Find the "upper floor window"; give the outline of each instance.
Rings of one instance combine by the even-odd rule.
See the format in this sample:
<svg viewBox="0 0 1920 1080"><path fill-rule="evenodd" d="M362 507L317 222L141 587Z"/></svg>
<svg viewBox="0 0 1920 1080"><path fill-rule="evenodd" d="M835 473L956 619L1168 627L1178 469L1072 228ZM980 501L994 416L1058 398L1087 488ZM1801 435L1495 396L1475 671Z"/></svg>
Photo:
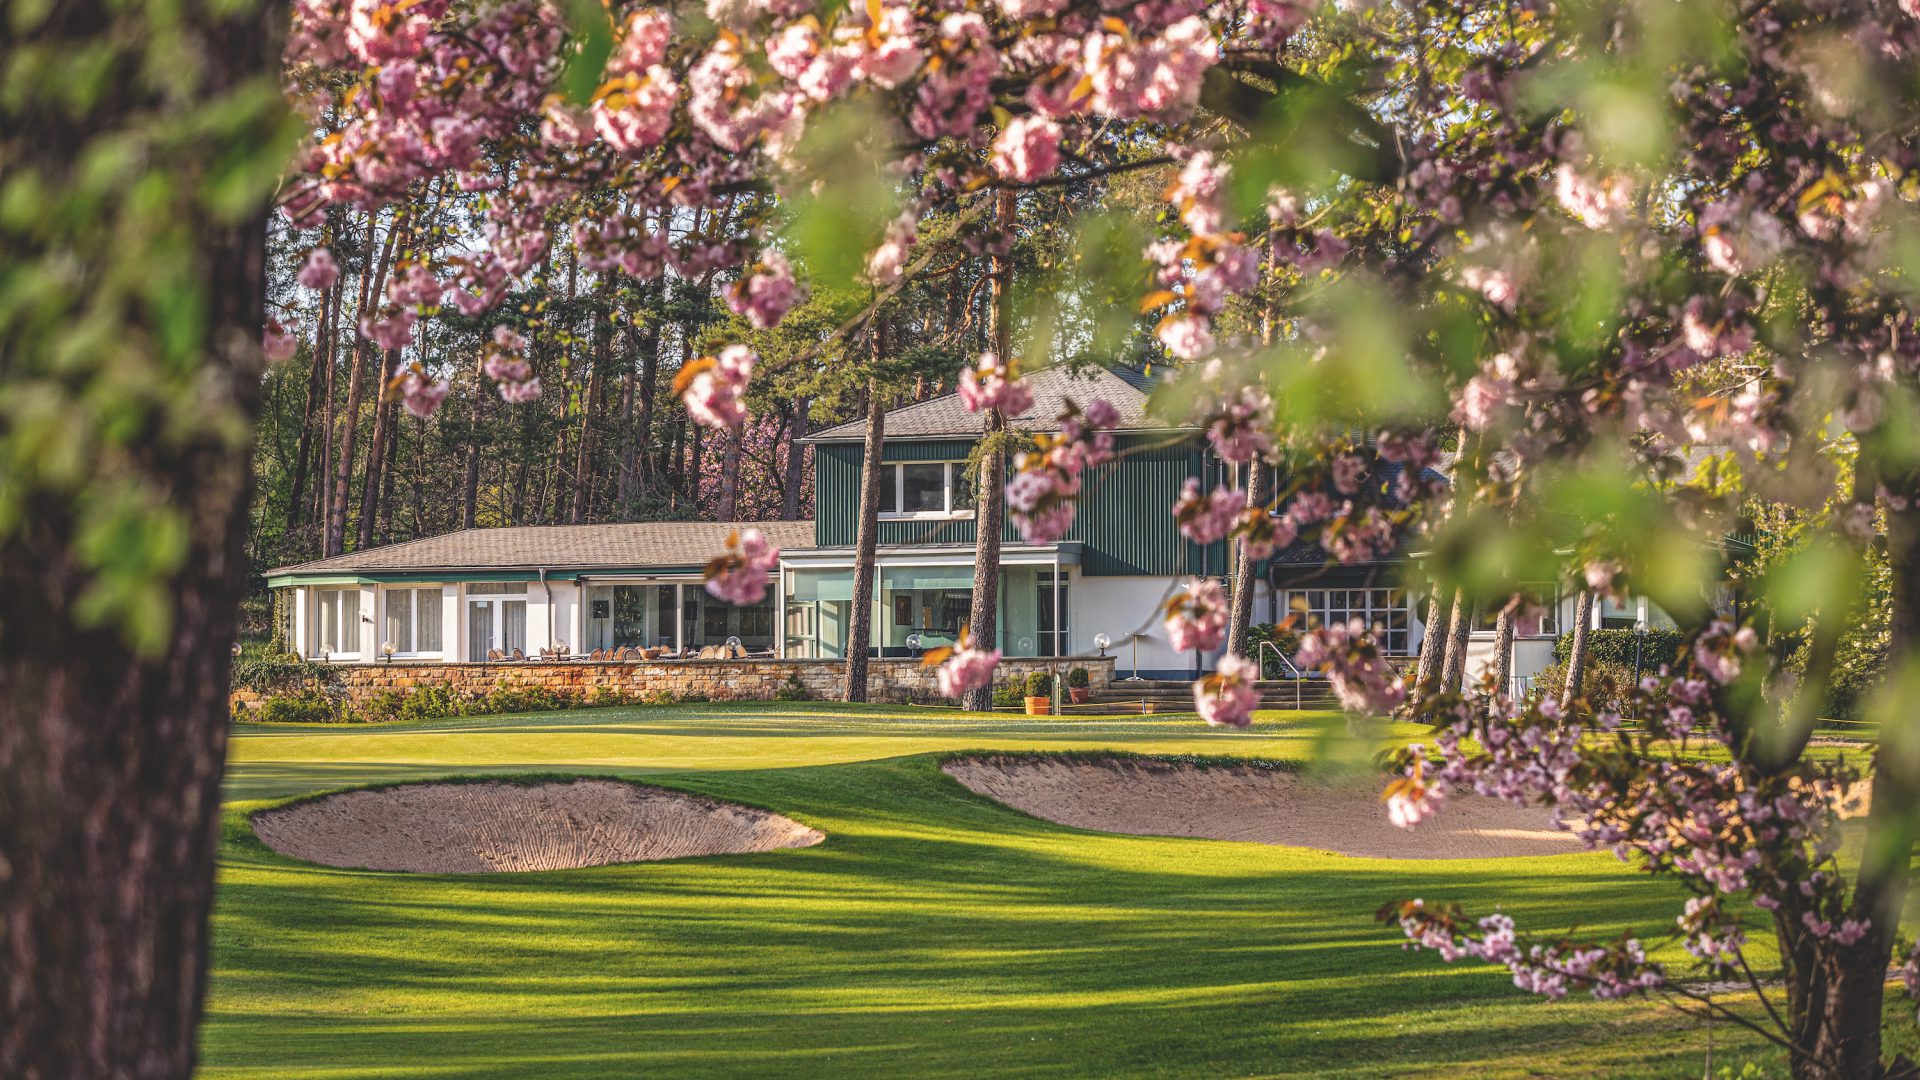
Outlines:
<svg viewBox="0 0 1920 1080"><path fill-rule="evenodd" d="M884 473L881 479L881 512L883 516L900 518L949 517L971 514L973 510L973 496L964 461L898 463L890 467L890 475Z"/></svg>
<svg viewBox="0 0 1920 1080"><path fill-rule="evenodd" d="M1520 583L1526 598L1515 612L1513 624L1515 637L1556 637L1560 633L1559 616L1561 597L1558 582L1530 581ZM1493 606L1479 610L1474 629L1480 632L1491 632L1496 630L1501 607Z"/></svg>

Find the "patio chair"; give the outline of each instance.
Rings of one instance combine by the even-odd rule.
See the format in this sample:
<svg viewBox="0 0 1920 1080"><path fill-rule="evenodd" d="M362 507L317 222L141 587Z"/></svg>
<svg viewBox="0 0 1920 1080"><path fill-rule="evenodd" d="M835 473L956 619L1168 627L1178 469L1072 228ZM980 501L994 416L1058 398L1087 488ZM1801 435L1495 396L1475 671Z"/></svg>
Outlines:
<svg viewBox="0 0 1920 1080"><path fill-rule="evenodd" d="M511 660L524 662L527 658L523 650L519 648L512 649Z"/></svg>
<svg viewBox="0 0 1920 1080"><path fill-rule="evenodd" d="M603 650L599 649L595 649L589 655L590 661L599 662L606 660L606 656Z"/></svg>
<svg viewBox="0 0 1920 1080"><path fill-rule="evenodd" d="M506 659L500 649L488 649L487 656L487 662L498 662Z"/></svg>

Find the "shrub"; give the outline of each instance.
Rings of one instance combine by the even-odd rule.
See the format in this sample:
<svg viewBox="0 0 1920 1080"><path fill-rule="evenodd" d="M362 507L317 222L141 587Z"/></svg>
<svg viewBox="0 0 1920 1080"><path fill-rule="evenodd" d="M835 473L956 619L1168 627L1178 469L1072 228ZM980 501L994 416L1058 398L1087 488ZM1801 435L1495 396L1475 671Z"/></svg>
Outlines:
<svg viewBox="0 0 1920 1080"><path fill-rule="evenodd" d="M1626 699L1633 687L1633 671L1631 666L1589 660L1583 672L1581 694L1593 710L1621 712L1626 709ZM1535 678L1534 687L1541 695L1557 698L1564 691L1568 665L1562 659L1540 671Z"/></svg>
<svg viewBox="0 0 1920 1080"><path fill-rule="evenodd" d="M319 693L304 693L297 695L284 695L265 698L258 706L256 720L266 723L326 723L345 722L350 718L333 702Z"/></svg>
<svg viewBox="0 0 1920 1080"><path fill-rule="evenodd" d="M1069 670L1066 679L1066 684L1069 689L1087 689L1090 685L1089 673L1085 667L1076 666Z"/></svg>
<svg viewBox="0 0 1920 1080"><path fill-rule="evenodd" d="M774 697L778 701L812 701L814 696L811 690L800 678L797 672L791 672L783 685L776 689Z"/></svg>
<svg viewBox="0 0 1920 1080"><path fill-rule="evenodd" d="M707 693L699 691L691 691L687 693L679 696L678 701L682 703L707 703L713 699Z"/></svg>
<svg viewBox="0 0 1920 1080"><path fill-rule="evenodd" d="M294 654L247 646L233 664L231 682L233 688L252 691L262 695L301 695L311 688L332 684L336 673L330 665L309 661Z"/></svg>
<svg viewBox="0 0 1920 1080"><path fill-rule="evenodd" d="M1043 697L1050 696L1052 689L1052 675L1043 671L1036 671L1028 674L1025 679L1025 697Z"/></svg>
<svg viewBox="0 0 1920 1080"><path fill-rule="evenodd" d="M995 683L992 694L992 703L995 708L1016 708L1022 706L1022 685L1010 679Z"/></svg>
<svg viewBox="0 0 1920 1080"><path fill-rule="evenodd" d="M1293 630L1283 628L1271 623L1261 623L1249 627L1249 650L1259 661L1262 667L1261 678L1274 679L1285 677L1287 673L1271 652L1260 647L1262 642L1270 642L1291 662L1299 647L1298 636Z"/></svg>
<svg viewBox="0 0 1920 1080"><path fill-rule="evenodd" d="M1636 638L1642 633L1629 629L1598 629L1589 631L1588 646L1588 662L1613 664L1625 667L1631 673L1635 665ZM1640 665L1643 671L1651 672L1661 665L1676 660L1682 647L1682 636L1678 630L1653 628L1644 631ZM1555 662L1562 665L1569 659L1572 643L1572 632L1568 631L1555 640L1554 654Z"/></svg>
<svg viewBox="0 0 1920 1080"><path fill-rule="evenodd" d="M629 706L642 703L641 698L616 688L603 686L594 688L585 701L586 707L614 707Z"/></svg>

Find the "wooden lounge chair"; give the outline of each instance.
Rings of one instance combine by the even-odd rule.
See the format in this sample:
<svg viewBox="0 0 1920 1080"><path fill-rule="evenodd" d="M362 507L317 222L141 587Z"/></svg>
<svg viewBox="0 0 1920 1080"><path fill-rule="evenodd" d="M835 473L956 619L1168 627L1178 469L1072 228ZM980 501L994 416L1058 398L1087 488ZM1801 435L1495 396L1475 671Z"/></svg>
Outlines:
<svg viewBox="0 0 1920 1080"><path fill-rule="evenodd" d="M519 648L512 649L511 660L524 662L527 658L523 650Z"/></svg>
<svg viewBox="0 0 1920 1080"><path fill-rule="evenodd" d="M606 659L604 651L600 649L595 649L590 653L589 657L590 661L599 662Z"/></svg>
<svg viewBox="0 0 1920 1080"><path fill-rule="evenodd" d="M489 649L487 653L487 662L497 662L506 659L500 649Z"/></svg>

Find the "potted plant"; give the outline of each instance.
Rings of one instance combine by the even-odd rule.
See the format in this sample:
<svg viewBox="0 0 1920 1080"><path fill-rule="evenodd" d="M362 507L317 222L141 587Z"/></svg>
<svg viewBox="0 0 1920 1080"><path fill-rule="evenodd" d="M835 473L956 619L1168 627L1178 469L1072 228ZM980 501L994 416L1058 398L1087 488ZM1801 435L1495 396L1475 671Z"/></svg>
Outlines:
<svg viewBox="0 0 1920 1080"><path fill-rule="evenodd" d="M1066 684L1071 702L1078 705L1087 703L1090 697L1090 686L1089 673L1085 667L1077 666L1070 669L1066 677Z"/></svg>
<svg viewBox="0 0 1920 1080"><path fill-rule="evenodd" d="M1027 675L1025 682L1025 695L1024 702L1026 714L1032 716L1051 715L1051 703L1052 676L1045 671L1036 671Z"/></svg>

